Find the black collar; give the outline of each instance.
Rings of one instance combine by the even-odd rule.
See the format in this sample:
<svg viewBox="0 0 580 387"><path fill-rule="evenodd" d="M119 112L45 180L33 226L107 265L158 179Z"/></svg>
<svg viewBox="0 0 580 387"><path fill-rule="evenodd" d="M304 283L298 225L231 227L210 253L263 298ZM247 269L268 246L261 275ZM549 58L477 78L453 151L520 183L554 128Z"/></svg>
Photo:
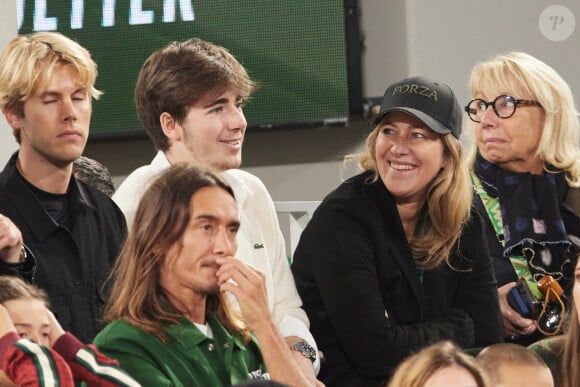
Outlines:
<svg viewBox="0 0 580 387"><path fill-rule="evenodd" d="M6 195L14 207L26 221L31 231L39 241L45 240L58 228L58 224L48 215L19 172L16 167L16 162L19 152L15 152L11 157L6 166L0 175L0 187L5 191ZM71 175L70 185L71 189L70 195L71 205L71 211L75 214L79 213L85 209L96 211L96 206L86 186L79 182Z"/></svg>

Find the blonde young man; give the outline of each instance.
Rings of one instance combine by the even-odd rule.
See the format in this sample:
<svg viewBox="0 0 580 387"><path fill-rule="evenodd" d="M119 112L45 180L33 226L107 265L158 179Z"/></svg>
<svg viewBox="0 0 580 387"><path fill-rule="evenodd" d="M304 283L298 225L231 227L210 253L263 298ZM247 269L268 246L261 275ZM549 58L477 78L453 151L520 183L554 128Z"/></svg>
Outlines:
<svg viewBox="0 0 580 387"><path fill-rule="evenodd" d="M294 358L314 382L314 369L319 367L316 345L308 329L309 323L301 304L286 257L284 242L270 195L264 185L257 177L240 170L242 147L247 123L241 107L255 89L255 85L242 65L224 48L199 39L192 39L184 42L174 42L154 52L145 62L138 77L135 92L135 100L139 119L158 152L151 164L135 170L119 187L113 198L125 214L130 225L143 192L159 173L172 165L184 162L196 163L219 173L234 190L242 227L238 234L238 258L264 273L270 310L279 329L293 350Z"/></svg>
<svg viewBox="0 0 580 387"><path fill-rule="evenodd" d="M10 159L0 176L0 272L23 276L32 281L47 292L52 307L64 329L70 331L83 342L90 342L102 326L100 321L105 301L100 289L126 235L126 225L123 214L110 198L93 188L75 179L72 173L73 162L82 154L87 141L92 110L92 99L101 93L94 88L97 68L88 51L77 43L57 33L42 32L26 36L19 36L10 42L0 57L0 107L20 147ZM27 246L32 254L27 254L23 244Z"/></svg>

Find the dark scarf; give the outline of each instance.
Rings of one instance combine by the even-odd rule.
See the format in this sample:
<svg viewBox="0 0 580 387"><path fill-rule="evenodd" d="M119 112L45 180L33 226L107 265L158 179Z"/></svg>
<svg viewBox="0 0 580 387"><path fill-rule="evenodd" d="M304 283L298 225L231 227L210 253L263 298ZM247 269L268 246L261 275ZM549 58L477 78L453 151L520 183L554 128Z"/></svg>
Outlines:
<svg viewBox="0 0 580 387"><path fill-rule="evenodd" d="M536 274L544 270L562 276L568 277L569 273L564 273L566 262L570 262L576 250L570 241L568 234L578 235L578 218L564 202L568 187L564 173L546 173L539 175L506 171L487 161L478 154L474 167L474 171L486 192L492 197L499 198L503 226L504 256L525 256L528 260L532 273Z"/></svg>

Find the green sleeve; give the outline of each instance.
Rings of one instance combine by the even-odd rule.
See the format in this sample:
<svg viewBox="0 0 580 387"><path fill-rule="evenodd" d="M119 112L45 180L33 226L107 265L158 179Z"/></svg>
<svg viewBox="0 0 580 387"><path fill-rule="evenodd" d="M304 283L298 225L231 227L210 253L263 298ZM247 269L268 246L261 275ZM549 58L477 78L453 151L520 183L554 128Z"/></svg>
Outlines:
<svg viewBox="0 0 580 387"><path fill-rule="evenodd" d="M152 342L155 338L124 322L113 322L102 331L94 340L94 344L103 354L119 361L121 367L144 387L151 386L170 387L183 387L182 383L171 376L155 356L154 348L161 344Z"/></svg>

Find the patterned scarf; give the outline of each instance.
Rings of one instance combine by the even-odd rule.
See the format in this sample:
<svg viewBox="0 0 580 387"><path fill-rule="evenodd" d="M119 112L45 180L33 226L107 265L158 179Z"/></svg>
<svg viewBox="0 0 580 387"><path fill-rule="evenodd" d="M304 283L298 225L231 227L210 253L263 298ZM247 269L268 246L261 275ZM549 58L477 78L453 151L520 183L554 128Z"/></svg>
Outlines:
<svg viewBox="0 0 580 387"><path fill-rule="evenodd" d="M475 173L488 195L499 199L503 228L504 256L525 256L533 274L553 274L555 278L568 277L569 273L563 273L565 263L569 262L576 250L570 241L568 234L578 235L577 224L578 217L563 203L568 188L564 173L546 173L539 175L506 171L487 161L478 154L474 168Z"/></svg>

